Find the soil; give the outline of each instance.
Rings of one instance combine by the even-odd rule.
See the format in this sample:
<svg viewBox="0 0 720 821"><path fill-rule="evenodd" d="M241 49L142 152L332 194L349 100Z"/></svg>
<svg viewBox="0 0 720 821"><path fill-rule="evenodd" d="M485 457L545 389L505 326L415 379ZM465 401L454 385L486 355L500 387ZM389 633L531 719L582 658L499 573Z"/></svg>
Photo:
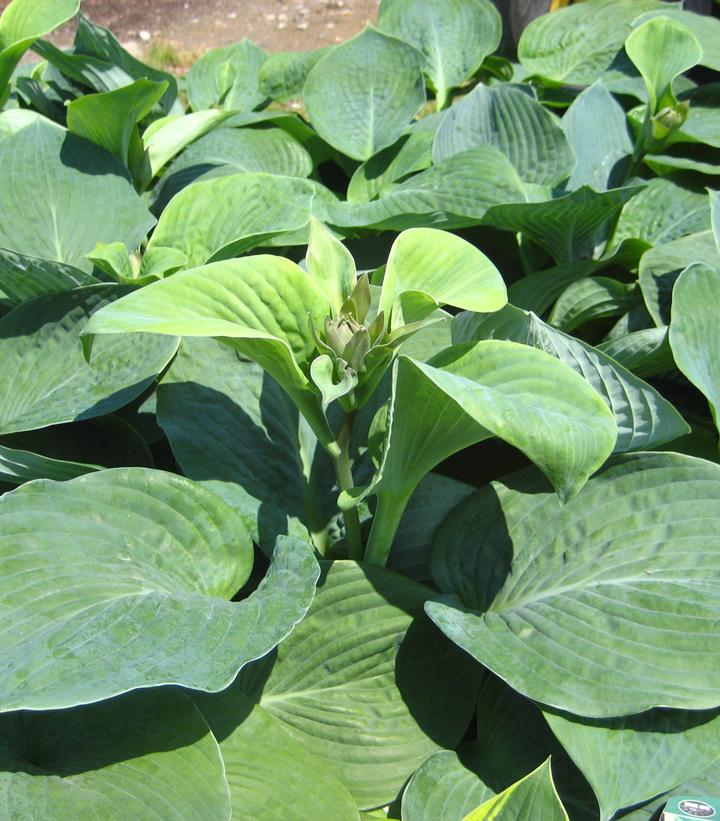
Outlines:
<svg viewBox="0 0 720 821"><path fill-rule="evenodd" d="M239 41L246 36L267 51L303 51L343 41L361 31L367 21L375 22L379 0L83 0L82 11L93 21L110 29L131 52L141 57L149 55L158 61L181 68L189 65L208 49ZM71 44L73 27L69 24L51 38L63 46ZM0 10L8 4L8 0L0 0Z"/></svg>

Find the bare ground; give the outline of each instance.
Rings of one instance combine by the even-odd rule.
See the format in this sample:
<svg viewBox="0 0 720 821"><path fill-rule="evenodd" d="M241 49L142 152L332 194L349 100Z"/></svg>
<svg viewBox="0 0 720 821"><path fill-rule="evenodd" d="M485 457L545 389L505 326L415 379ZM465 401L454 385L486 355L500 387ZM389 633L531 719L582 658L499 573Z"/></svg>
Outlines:
<svg viewBox="0 0 720 821"><path fill-rule="evenodd" d="M183 68L210 48L236 42L247 36L267 51L306 50L343 41L361 31L367 21L375 21L379 0L84 0L82 10L91 20L111 29L126 47L139 56L151 56L158 61ZM72 42L72 25L64 28L52 38L64 46ZM0 10L8 4L8 0L0 0Z"/></svg>

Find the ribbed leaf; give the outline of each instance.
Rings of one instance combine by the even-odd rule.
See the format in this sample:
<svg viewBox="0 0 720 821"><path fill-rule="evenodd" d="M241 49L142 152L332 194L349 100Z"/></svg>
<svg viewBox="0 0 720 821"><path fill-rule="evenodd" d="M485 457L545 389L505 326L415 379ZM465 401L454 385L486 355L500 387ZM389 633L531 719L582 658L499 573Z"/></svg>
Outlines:
<svg viewBox="0 0 720 821"><path fill-rule="evenodd" d="M469 149L482 145L493 145L502 151L509 159L522 179L534 183L555 185L569 176L575 164L573 153L560 125L560 120L540 105L528 91L527 87L503 84L493 87L480 85L449 110L438 129L433 146L433 158L436 163Z"/></svg>
<svg viewBox="0 0 720 821"><path fill-rule="evenodd" d="M87 271L92 269L85 255L94 249L98 242L123 242L132 250L136 249L155 222L133 189L124 166L107 152L43 118L0 141L0 187L5 198L13 203L13 207L0 222L0 247L19 253L70 264Z"/></svg>
<svg viewBox="0 0 720 821"><path fill-rule="evenodd" d="M251 596L238 604L229 601L245 583L252 565L252 544L240 518L223 500L184 478L158 471L133 468L98 472L67 482L36 481L0 498L0 562L3 566L0 600L11 628L0 636L3 659L1 710L61 708L103 699L137 688L173 683L211 692L226 688L242 666L270 651L302 619L313 596L318 569L306 542L289 538L279 542L267 577Z"/></svg>
<svg viewBox="0 0 720 821"><path fill-rule="evenodd" d="M537 74L555 82L576 85L589 85L600 78L612 64L632 29L631 24L635 18L647 11L661 9L665 11L669 5L658 0L588 0L539 17L524 30L518 46L518 57L523 67L531 74Z"/></svg>
<svg viewBox="0 0 720 821"><path fill-rule="evenodd" d="M656 15L660 15L684 26L696 37L701 47L701 55L700 64L716 71L720 71L720 22L708 14L699 14L689 11L685 11L678 7L673 8L672 6L653 13L647 12L633 21L633 26L637 28Z"/></svg>
<svg viewBox="0 0 720 821"><path fill-rule="evenodd" d="M509 306L494 315L460 314L453 323L453 340L456 344L481 339L505 339L536 347L558 358L578 373L602 396L614 415L618 430L615 452L650 449L689 433L689 428L675 408L654 389L600 351L583 342L548 325L533 314Z"/></svg>
<svg viewBox="0 0 720 821"><path fill-rule="evenodd" d="M314 190L310 183L298 178L280 177L267 173L243 173L208 180L181 191L169 204L162 215L148 247L149 252L161 248L174 248L185 254L188 269L216 259L226 259L262 244L270 237L304 227L309 221ZM217 207L218 202L224 203L222 208Z"/></svg>
<svg viewBox="0 0 720 821"><path fill-rule="evenodd" d="M33 818L42 821L76 818L113 818L121 810L138 821L225 821L230 815L230 798L219 746L203 717L186 695L168 688L151 692L133 693L98 704L63 711L14 713L0 717L0 732L4 741L0 758L0 814L7 819Z"/></svg>
<svg viewBox="0 0 720 821"><path fill-rule="evenodd" d="M717 644L719 555L715 547L720 511L720 466L703 460L671 453L626 455L589 482L584 491L561 508L552 494L544 493L537 477L527 474L494 485L463 502L437 538L432 572L441 590L454 593L458 604L427 603L426 610L445 633L517 690L538 701L575 714L601 718L631 714L660 706L688 709L715 708L720 674L717 655L711 649Z"/></svg>
<svg viewBox="0 0 720 821"><path fill-rule="evenodd" d="M321 137L333 146L354 159L366 160L398 139L409 122L426 101L422 73L422 55L413 47L368 26L363 32L324 55L308 74L304 89L304 100L311 121Z"/></svg>
<svg viewBox="0 0 720 821"><path fill-rule="evenodd" d="M715 423L719 424L720 400L720 329L717 321L720 309L720 264L712 267L702 264L692 264L680 276L673 287L672 308L672 320L670 325L669 338L674 358L678 367L685 375L707 398Z"/></svg>
<svg viewBox="0 0 720 821"><path fill-rule="evenodd" d="M588 779L599 801L601 821L611 821L620 810L640 803L668 790L706 770L720 755L717 746L720 718L717 711L654 710L640 715L607 720L580 719L572 716L545 711L545 718L562 745Z"/></svg>
<svg viewBox="0 0 720 821"><path fill-rule="evenodd" d="M60 293L97 282L91 275L72 266L35 257L18 254L0 249L0 305L4 308L14 307L37 297L53 293Z"/></svg>
<svg viewBox="0 0 720 821"><path fill-rule="evenodd" d="M16 485L36 479L48 479L63 481L75 478L100 469L98 466L50 458L31 452L7 447L0 445L0 481Z"/></svg>
<svg viewBox="0 0 720 821"><path fill-rule="evenodd" d="M214 728L225 723L224 738L248 713L241 702L251 698L292 742L300 745L320 763L320 771L334 776L348 789L360 808L373 808L390 802L426 756L444 746L455 747L465 731L477 698L479 668L452 647L426 619L421 609L432 591L386 569L362 567L349 561L327 565L309 614L272 657L248 668L228 692L198 702ZM247 751L238 746L236 756L251 757L255 748L265 756L262 737ZM272 792L282 796L283 778L272 785ZM444 676L437 676L438 658L442 659ZM248 784L250 794L259 787Z"/></svg>
<svg viewBox="0 0 720 821"><path fill-rule="evenodd" d="M265 95L259 91L259 71L266 58L265 52L246 38L239 43L213 49L204 54L191 68L186 77L186 88L191 107L195 112L217 106L230 110L250 111L263 103Z"/></svg>
<svg viewBox="0 0 720 821"><path fill-rule="evenodd" d="M636 283L628 284L607 277L587 277L571 283L559 297L548 318L548 322L555 327L568 333L583 325L591 320L622 315L641 302L641 297Z"/></svg>
<svg viewBox="0 0 720 821"><path fill-rule="evenodd" d="M259 77L259 90L265 97L282 102L301 97L307 76L314 66L332 47L324 47L305 52L277 52L269 55L260 68Z"/></svg>
<svg viewBox="0 0 720 821"><path fill-rule="evenodd" d="M478 70L484 59L499 47L502 30L500 14L489 0L429 0L419 3L414 0L382 0L378 15L378 26L382 31L408 42L423 54L425 72L436 93L439 110L448 104L450 90L467 80Z"/></svg>
<svg viewBox="0 0 720 821"><path fill-rule="evenodd" d="M168 363L177 349L177 339L146 336L139 338L124 336L100 342L88 364L83 354L80 336L90 316L106 305L128 293L129 288L105 284L75 289L67 293L44 296L20 306L0 320L0 434L29 430L69 421L100 416L122 407L141 393Z"/></svg>
<svg viewBox="0 0 720 821"><path fill-rule="evenodd" d="M612 415L598 394L572 369L542 351L512 342L492 340L453 346L426 365L401 356L395 367L389 424L382 463L371 485L362 492L377 494L378 506L367 552L372 561L384 562L404 506L422 477L441 461L464 447L496 435L520 449L548 475L563 499L571 498L611 453L618 433ZM348 494L342 494L340 504L349 504Z"/></svg>

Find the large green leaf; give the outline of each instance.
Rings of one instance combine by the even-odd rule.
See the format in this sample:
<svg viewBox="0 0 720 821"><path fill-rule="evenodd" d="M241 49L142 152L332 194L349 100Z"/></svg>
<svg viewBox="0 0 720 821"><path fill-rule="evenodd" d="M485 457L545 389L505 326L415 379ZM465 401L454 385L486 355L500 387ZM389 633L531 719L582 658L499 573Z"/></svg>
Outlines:
<svg viewBox="0 0 720 821"><path fill-rule="evenodd" d="M674 362L668 339L668 330L665 326L634 331L614 337L599 344L598 349L632 372L638 377L645 378L663 373L674 367Z"/></svg>
<svg viewBox="0 0 720 821"><path fill-rule="evenodd" d="M568 182L568 188L572 190L587 184L598 191L603 191L621 184L625 177L628 163L633 147L624 110L602 84L596 82L575 98L562 119L562 126L576 160L576 166ZM602 130L598 129L598 122L603 124Z"/></svg>
<svg viewBox="0 0 720 821"><path fill-rule="evenodd" d="M675 4L663 4L671 6L654 13L648 12L637 18L633 23L634 27L642 26L648 19L660 14L664 17L680 24L691 32L698 41L701 47L701 53L700 64L716 71L720 71L720 21L707 14L699 14L681 9Z"/></svg>
<svg viewBox="0 0 720 821"><path fill-rule="evenodd" d="M560 330L570 332L592 320L623 315L641 302L641 296L636 283L626 284L612 278L599 276L580 279L570 284L559 297L548 318L549 323Z"/></svg>
<svg viewBox="0 0 720 821"><path fill-rule="evenodd" d="M685 375L707 398L716 426L720 423L720 333L717 322L720 309L720 264L712 267L701 263L689 266L676 281L672 296L672 319L670 324L669 339L675 361L678 367Z"/></svg>
<svg viewBox="0 0 720 821"><path fill-rule="evenodd" d="M155 212L161 211L175 194L192 183L240 172L264 172L270 174L294 177L307 177L313 170L312 160L306 149L283 129L271 126L263 128L217 128L194 142L170 165L153 192Z"/></svg>
<svg viewBox="0 0 720 821"><path fill-rule="evenodd" d="M141 393L167 364L177 350L177 339L145 336L139 339L126 336L101 341L89 363L84 358L80 336L90 316L104 306L128 293L128 287L104 284L79 288L62 294L48 295L21 305L0 320L0 433L35 429L63 422L100 416L123 406Z"/></svg>
<svg viewBox="0 0 720 821"><path fill-rule="evenodd" d="M243 355L258 362L287 392L301 411L322 443L326 446L333 438L321 406L319 395L298 364L306 364L315 349L315 343L308 323L321 328L328 311L328 301L307 273L285 258L266 255L258 255L208 265L178 274L140 289L98 313L84 329L87 335L144 331L175 336L217 337L230 344Z"/></svg>
<svg viewBox="0 0 720 821"><path fill-rule="evenodd" d="M0 187L5 198L12 201L13 207L0 222L0 246L19 253L71 264L89 272L91 265L85 257L100 242L124 242L129 249L136 249L155 222L134 190L123 165L104 150L43 118L0 141Z"/></svg>
<svg viewBox="0 0 720 821"><path fill-rule="evenodd" d="M263 243L272 236L304 227L310 219L314 188L307 180L291 177L281 177L268 173L238 173L208 180L184 189L174 197L163 213L148 247L148 251L167 248L176 249L184 254L189 268L217 259L226 259ZM222 209L216 206L220 202L224 203Z"/></svg>
<svg viewBox="0 0 720 821"><path fill-rule="evenodd" d="M49 458L39 454L24 450L6 447L0 444L0 481L15 485L36 479L48 479L63 481L81 476L99 469L99 466Z"/></svg>
<svg viewBox="0 0 720 821"><path fill-rule="evenodd" d="M501 308L507 303L507 291L501 275L488 257L471 244L456 235L429 228L418 228L405 231L393 243L384 275L378 310L392 317L392 328L404 324L396 314L402 310L402 297L411 298L416 315L405 319L422 319L439 305L447 304L468 310L492 312Z"/></svg>
<svg viewBox="0 0 720 821"><path fill-rule="evenodd" d="M37 38L41 37L67 21L77 13L80 7L80 0L14 0L6 6L0 17L0 109L8 97L10 79L23 54Z"/></svg>
<svg viewBox="0 0 720 821"><path fill-rule="evenodd" d="M633 30L625 42L626 53L642 75L648 91L650 113L655 114L658 108L664 101L673 102L672 83L678 75L692 68L702 60L703 50L698 40L686 26L676 20L663 15L651 17Z"/></svg>
<svg viewBox="0 0 720 821"><path fill-rule="evenodd" d="M681 237L648 250L641 258L639 269L639 280L646 306L654 322L659 326L666 326L670 324L670 312L673 287L680 274L685 268L694 263L701 263L711 268L720 268L720 253L710 230Z"/></svg>
<svg viewBox="0 0 720 821"><path fill-rule="evenodd" d="M0 815L13 821L29 818L48 821L64 818L116 818L119 811L141 821L156 821L160 818L176 821L223 821L229 817L230 799L220 748L202 715L186 695L168 688L149 692L131 693L105 702L62 711L17 713L0 716L0 733L4 739L0 756Z"/></svg>
<svg viewBox="0 0 720 821"><path fill-rule="evenodd" d="M220 727L221 745L231 745L238 774L242 772L244 758L269 755L260 735L249 748L242 749L243 727L233 728L248 715L247 699L252 699L280 730L319 762L319 770L335 776L347 788L361 809L389 804L424 757L442 747L455 747L466 729L477 698L479 668L452 647L426 619L421 609L432 591L386 569L365 567L347 561L326 565L319 589L307 617L278 648L277 655L248 668L228 692L197 701L213 728ZM246 791L264 790L252 803L267 796L268 784L256 783L256 776L245 781ZM283 780L268 787L274 795L282 796ZM443 676L438 675L438 659L442 659ZM312 769L303 776L312 785ZM233 796L244 802L242 789ZM239 733L236 741L229 732ZM301 759L296 766L307 766Z"/></svg>
<svg viewBox="0 0 720 821"><path fill-rule="evenodd" d="M655 0L588 0L539 17L524 29L518 47L518 56L522 65L528 72L558 83L577 85L589 85L600 78L611 66L631 30L631 22L644 12L660 9L665 10L669 4Z"/></svg>
<svg viewBox="0 0 720 821"><path fill-rule="evenodd" d="M444 108L448 104L450 91L467 80L478 70L484 59L499 47L502 31L501 16L489 0L426 0L422 4L412 0L382 0L378 15L378 28L415 46L424 56L426 74L436 92L438 109Z"/></svg>
<svg viewBox="0 0 720 821"><path fill-rule="evenodd" d="M321 534L336 511L333 468L322 452L315 452L313 437L300 436L298 412L277 384L254 363L241 360L233 349L214 340L188 338L183 340L177 357L158 388L158 421L168 438L176 459L186 476L204 485L228 501L242 516L252 536L267 553L271 551L279 533L311 531L319 547L323 547Z"/></svg>
<svg viewBox="0 0 720 821"><path fill-rule="evenodd" d="M717 711L654 710L640 715L606 720L592 720L546 711L544 715L557 738L590 782L599 801L601 821L611 821L619 810L641 803L703 772L720 756L717 744L720 721Z"/></svg>
<svg viewBox="0 0 720 821"><path fill-rule="evenodd" d="M522 179L532 183L555 185L569 176L575 164L575 158L561 127L559 119L536 101L526 87L504 84L493 87L480 85L448 111L436 134L433 146L433 158L436 163L479 145L493 145L502 151L512 163Z"/></svg>
<svg viewBox="0 0 720 821"><path fill-rule="evenodd" d="M489 799L464 817L463 821L523 821L529 818L541 818L545 821L568 821L568 816L560 800L554 783L549 760L534 771L499 794Z"/></svg>
<svg viewBox="0 0 720 821"><path fill-rule="evenodd" d="M675 408L652 387L635 376L605 354L582 341L555 329L533 314L510 306L492 315L461 314L453 321L453 340L456 344L481 339L505 339L536 347L558 358L582 376L603 398L614 415L618 430L615 452L650 449L689 433L689 428Z"/></svg>
<svg viewBox="0 0 720 821"><path fill-rule="evenodd" d="M301 97L307 76L314 66L332 47L327 46L304 52L277 52L269 55L260 68L259 77L259 91L268 98L282 102Z"/></svg>
<svg viewBox="0 0 720 821"><path fill-rule="evenodd" d="M706 231L710 226L710 215L708 195L703 191L699 191L687 186L683 178L662 177L648 180L645 188L624 205L611 241L613 246L627 239L639 239L652 245L662 245L686 235Z"/></svg>
<svg viewBox="0 0 720 821"><path fill-rule="evenodd" d="M720 466L709 462L672 453L622 455L614 465L591 480L581 493L561 508L535 475L527 474L494 484L463 503L438 536L432 569L439 588L458 597L455 604L428 603L426 610L446 634L519 691L540 702L575 714L601 718L632 714L657 706L704 710L716 706L720 669L713 647L717 644L719 555L715 548L719 514Z"/></svg>
<svg viewBox="0 0 720 821"><path fill-rule="evenodd" d="M79 136L93 142L111 153L133 172L134 179L142 181L145 172L146 161L137 126L150 112L167 88L167 83L157 83L147 80L139 80L131 85L104 94L91 94L80 97L70 103L67 112L68 129Z"/></svg>
<svg viewBox="0 0 720 821"><path fill-rule="evenodd" d="M86 285L98 283L91 275L73 266L16 253L0 249L0 307L7 308L16 306L42 295L62 292Z"/></svg>
<svg viewBox="0 0 720 821"><path fill-rule="evenodd" d="M255 821L271 821L314 818L359 821L357 805L347 788L332 770L288 733L282 723L278 721L262 706L256 704L235 685L218 696L196 698L219 743L230 791L234 817L251 819Z"/></svg>
<svg viewBox="0 0 720 821"><path fill-rule="evenodd" d="M458 154L400 183L372 202L362 203L345 202L329 205L324 216L325 222L342 227L372 226L379 229L392 230L433 225L437 227L459 227L476 224L482 219L489 207L507 202L525 202L526 194L517 172L505 155L494 146L481 146Z"/></svg>
<svg viewBox="0 0 720 821"><path fill-rule="evenodd" d="M520 449L547 474L563 499L571 498L612 452L618 431L611 413L599 395L573 369L542 351L512 342L491 340L454 346L425 364L401 356L395 367L388 429L381 466L372 483L361 494L377 494L378 504L368 547L368 558L384 564L401 514L410 496L422 477L442 460L471 444L496 435ZM349 494L342 494L341 504L350 504Z"/></svg>
<svg viewBox="0 0 720 821"><path fill-rule="evenodd" d="M538 707L492 676L488 676L482 684L478 706L477 739L461 744L457 752L441 751L430 756L416 772L403 793L402 804L402 821L460 821L475 807L504 790L552 756L553 768L561 797L572 808L579 802L589 806L592 814L594 799L591 792L552 734ZM580 819L588 816L579 814Z"/></svg>
<svg viewBox="0 0 720 821"><path fill-rule="evenodd" d="M408 44L380 32L369 26L363 32L324 55L308 74L304 89L305 104L311 121L323 139L353 159L366 160L398 139L409 122L426 101L422 73L422 55Z"/></svg>
<svg viewBox="0 0 720 821"><path fill-rule="evenodd" d="M252 544L239 516L221 498L177 475L130 467L94 473L68 482L36 481L0 498L0 562L3 566L0 600L11 629L0 636L3 657L1 710L61 708L99 700L137 688L173 683L207 691L219 691L229 684L242 666L270 651L303 617L312 599L318 568L306 542L288 537L278 542L270 570L258 589L241 603L229 602L246 581L252 565Z"/></svg>
<svg viewBox="0 0 720 821"><path fill-rule="evenodd" d="M267 97L259 91L259 70L266 58L265 52L246 38L239 43L213 49L204 54L191 68L186 77L186 88L191 107L195 112L217 106L231 110L250 111L263 103Z"/></svg>
<svg viewBox="0 0 720 821"><path fill-rule="evenodd" d="M620 212L624 204L642 189L636 186L597 192L585 185L570 194L542 202L519 202L496 205L489 208L483 219L484 223L504 230L522 233L550 253L558 263L565 263L585 258L591 258L597 245L607 239L609 224Z"/></svg>

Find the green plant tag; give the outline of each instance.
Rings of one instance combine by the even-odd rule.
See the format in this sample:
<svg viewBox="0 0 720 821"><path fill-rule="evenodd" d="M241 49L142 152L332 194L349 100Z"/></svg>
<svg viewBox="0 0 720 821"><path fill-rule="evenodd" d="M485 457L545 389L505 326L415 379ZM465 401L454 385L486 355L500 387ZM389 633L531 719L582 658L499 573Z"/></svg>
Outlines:
<svg viewBox="0 0 720 821"><path fill-rule="evenodd" d="M707 819L720 817L720 799L704 797L700 798L677 797L669 800L661 817L661 821L684 821L688 819Z"/></svg>

